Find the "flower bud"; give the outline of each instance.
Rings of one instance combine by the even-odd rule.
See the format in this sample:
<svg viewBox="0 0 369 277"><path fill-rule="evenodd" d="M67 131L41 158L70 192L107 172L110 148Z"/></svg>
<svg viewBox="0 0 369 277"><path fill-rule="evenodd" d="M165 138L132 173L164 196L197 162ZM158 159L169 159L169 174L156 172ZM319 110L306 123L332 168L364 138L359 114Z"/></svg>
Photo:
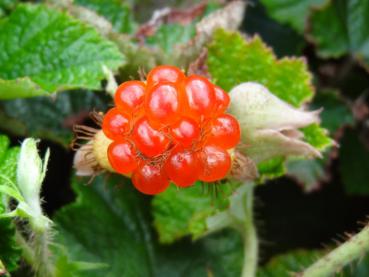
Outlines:
<svg viewBox="0 0 369 277"><path fill-rule="evenodd" d="M301 140L304 135L297 129L303 127L319 122L319 111L305 111L301 109L297 109L280 99L273 94L263 85L251 82L247 82L234 87L230 92L231 102L229 113L233 114L238 120L240 124L242 137L242 143L239 148L241 152L249 157L256 163L264 161L276 157L299 156L303 156L308 158L321 157L320 152L307 143Z"/></svg>

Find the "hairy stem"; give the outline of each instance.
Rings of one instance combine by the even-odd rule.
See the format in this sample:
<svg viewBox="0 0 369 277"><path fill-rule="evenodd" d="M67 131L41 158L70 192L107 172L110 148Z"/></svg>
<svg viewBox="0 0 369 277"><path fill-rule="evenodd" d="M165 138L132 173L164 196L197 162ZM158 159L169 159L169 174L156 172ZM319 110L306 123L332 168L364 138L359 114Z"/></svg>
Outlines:
<svg viewBox="0 0 369 277"><path fill-rule="evenodd" d="M365 253L369 252L369 224L360 231L360 232L353 236L347 241L320 259L304 271L299 276L309 277L330 276L336 272L341 269L346 265L357 259L361 258Z"/></svg>
<svg viewBox="0 0 369 277"><path fill-rule="evenodd" d="M252 277L256 275L258 260L258 240L255 225L254 227L253 212L253 203L254 183L247 183L246 187L244 207L245 211L244 226L243 236L244 240L244 260L242 272L242 277Z"/></svg>
<svg viewBox="0 0 369 277"><path fill-rule="evenodd" d="M55 269L50 256L49 249L49 239L48 231L42 232L37 232L33 234L28 242L17 230L16 235L17 244L21 247L22 251L22 256L27 263L31 266L35 273L35 276L46 277L50 277L54 276Z"/></svg>
<svg viewBox="0 0 369 277"><path fill-rule="evenodd" d="M17 245L20 246L20 247L22 251L22 255L23 259L27 262L27 264L31 265L35 263L35 258L34 251L31 247L23 237L17 229L15 236L16 236Z"/></svg>

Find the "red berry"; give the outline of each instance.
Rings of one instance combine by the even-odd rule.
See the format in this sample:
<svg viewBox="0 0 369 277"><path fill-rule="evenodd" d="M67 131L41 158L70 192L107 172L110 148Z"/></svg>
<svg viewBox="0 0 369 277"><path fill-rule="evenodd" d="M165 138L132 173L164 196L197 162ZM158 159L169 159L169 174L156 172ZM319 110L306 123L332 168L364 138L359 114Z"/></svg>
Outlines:
<svg viewBox="0 0 369 277"><path fill-rule="evenodd" d="M192 75L187 78L184 83L184 90L187 102L187 109L185 112L190 116L209 116L213 111L215 103L215 94L213 86L206 78L196 75Z"/></svg>
<svg viewBox="0 0 369 277"><path fill-rule="evenodd" d="M238 121L232 116L228 114L223 114L212 120L211 133L207 141L207 144L215 145L225 149L229 149L235 147L239 143L240 139L240 127Z"/></svg>
<svg viewBox="0 0 369 277"><path fill-rule="evenodd" d="M155 85L160 82L165 82L178 83L185 79L185 75L184 74L181 70L174 66L166 65L162 65L156 67L149 72L147 78L147 82L148 86L152 86Z"/></svg>
<svg viewBox="0 0 369 277"><path fill-rule="evenodd" d="M102 127L104 134L109 138L113 140L118 139L120 139L130 131L130 117L126 114L121 112L116 108L111 108L105 115L103 120Z"/></svg>
<svg viewBox="0 0 369 277"><path fill-rule="evenodd" d="M172 152L167 161L165 165L165 171L167 175L177 186L182 187L187 187L192 185L198 180L199 176L202 171L200 162L196 153L189 151L184 150L181 148Z"/></svg>
<svg viewBox="0 0 369 277"><path fill-rule="evenodd" d="M200 180L207 182L212 182L223 179L227 174L230 169L231 165L231 159L229 153L225 150L219 147L215 146L207 145L202 149L201 156L201 160L203 164L203 170L199 177Z"/></svg>
<svg viewBox="0 0 369 277"><path fill-rule="evenodd" d="M137 121L132 133L132 136L135 142L136 146L142 153L148 157L153 157L163 153L168 147L170 143L170 140L167 135L151 127L146 117L144 117Z"/></svg>
<svg viewBox="0 0 369 277"><path fill-rule="evenodd" d="M108 150L108 158L111 165L118 173L125 174L131 173L137 166L137 160L136 153L131 143L124 141L114 141L109 145Z"/></svg>
<svg viewBox="0 0 369 277"><path fill-rule="evenodd" d="M145 108L146 114L149 120L164 125L169 125L174 123L179 120L180 115L180 111L181 105L180 100L177 89L174 84L166 82L160 83L153 87L147 92L145 104Z"/></svg>
<svg viewBox="0 0 369 277"><path fill-rule="evenodd" d="M142 163L134 172L132 176L132 182L136 189L145 194L153 195L164 191L169 185L169 179L165 175L163 171L160 166L156 165L146 164Z"/></svg>
<svg viewBox="0 0 369 277"><path fill-rule="evenodd" d="M218 86L214 86L215 96L215 112L216 114L220 114L224 113L227 109L229 105L230 101L230 98L228 94Z"/></svg>
<svg viewBox="0 0 369 277"><path fill-rule="evenodd" d="M116 105L119 109L128 113L131 113L136 110L142 105L144 101L145 89L145 84L140 81L127 81L122 84L117 88L114 99Z"/></svg>
<svg viewBox="0 0 369 277"><path fill-rule="evenodd" d="M183 117L182 119L172 126L172 130L171 132L173 139L184 147L188 147L189 146L200 137L200 130L199 126L197 122L190 118Z"/></svg>

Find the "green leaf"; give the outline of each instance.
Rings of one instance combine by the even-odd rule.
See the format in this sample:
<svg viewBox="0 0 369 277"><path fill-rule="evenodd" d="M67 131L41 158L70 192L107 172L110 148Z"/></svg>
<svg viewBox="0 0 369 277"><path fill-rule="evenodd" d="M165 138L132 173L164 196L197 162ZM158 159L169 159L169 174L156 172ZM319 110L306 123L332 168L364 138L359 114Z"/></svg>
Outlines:
<svg viewBox="0 0 369 277"><path fill-rule="evenodd" d="M292 273L302 272L301 271L309 266L316 261L320 257L325 254L326 250L296 250L285 253L287 254L282 254L275 257L259 270L257 276L260 277L290 277ZM369 273L369 254L362 259L358 262L351 265L347 266L342 270L336 273L334 276L347 277L358 277L367 276Z"/></svg>
<svg viewBox="0 0 369 277"><path fill-rule="evenodd" d="M0 218L0 259L4 264L7 270L11 272L17 268L20 255L20 250L16 244L15 239L15 229L13 224L9 218ZM19 151L18 147L9 148L10 141L6 136L0 135L0 176L6 177L8 179L15 182L16 170L17 162ZM5 195L0 192L0 215L7 211L6 210L4 204L4 199ZM2 178L0 178L0 187L7 186L7 182Z"/></svg>
<svg viewBox="0 0 369 277"><path fill-rule="evenodd" d="M58 94L55 99L47 97L37 97L30 99L19 99L7 101L0 103L0 119L2 123L2 128L18 136L31 136L41 138L45 138L57 142L66 146L70 144L73 134L72 130L73 124L81 124L88 116L90 111L95 109L105 111L111 98L109 96L85 91L75 91L73 92L63 92Z"/></svg>
<svg viewBox="0 0 369 277"><path fill-rule="evenodd" d="M8 12L14 8L19 1L20 0L0 0L0 18L4 16Z"/></svg>
<svg viewBox="0 0 369 277"><path fill-rule="evenodd" d="M342 128L348 126L353 126L354 122L354 118L351 110L348 104L339 94L338 92L334 91L327 90L325 91L321 91L317 93L311 106L312 109L316 109L323 108L323 109L320 115L321 119L321 123L322 127L326 128L332 135L336 134Z"/></svg>
<svg viewBox="0 0 369 277"><path fill-rule="evenodd" d="M324 150L330 146L334 143L332 139L330 138L329 138L327 130L326 130L322 128L317 124L313 124L308 126L301 129L304 135L304 139L305 141L319 150Z"/></svg>
<svg viewBox="0 0 369 277"><path fill-rule="evenodd" d="M301 271L308 266L317 260L318 257L322 255L322 251L316 250L296 250L285 254L280 255L275 257L259 270L257 274L258 277L287 277L291 276L291 273L295 273Z"/></svg>
<svg viewBox="0 0 369 277"><path fill-rule="evenodd" d="M311 16L311 20L310 38L316 43L318 53L323 57L338 57L347 54L351 54L357 58L368 70L369 66L369 46L368 42L369 32L369 0L340 0L336 1L331 1L321 8L315 11Z"/></svg>
<svg viewBox="0 0 369 277"><path fill-rule="evenodd" d="M214 38L208 47L208 68L214 81L221 87L228 90L243 82L255 82L263 84L274 94L283 100L296 107L300 106L304 103L312 98L314 93L311 81L311 75L308 71L305 60L297 58L290 58L276 59L272 51L264 44L260 38L256 36L246 41L239 33L231 33L220 30L214 34ZM332 140L327 136L326 131L317 125L311 125L302 130L304 133L304 139L313 146L319 149L324 149L332 144ZM264 162L259 167L262 179L264 177L269 178L283 175L284 171L283 159L279 158L273 160Z"/></svg>
<svg viewBox="0 0 369 277"><path fill-rule="evenodd" d="M283 176L285 174L286 170L284 162L285 162L285 158L281 157L275 157L277 158L270 159L262 162L257 165L258 169L260 176L261 176L259 181L262 183L263 182L267 179L272 179Z"/></svg>
<svg viewBox="0 0 369 277"><path fill-rule="evenodd" d="M310 160L294 159L287 161L287 174L291 177L295 179L301 186L305 192L311 192L316 190L320 188L320 182L329 180L329 173L326 172L326 169L329 159L326 154L322 160Z"/></svg>
<svg viewBox="0 0 369 277"><path fill-rule="evenodd" d="M262 84L267 87L270 91L283 100L297 107L309 100L313 97L313 89L311 85L311 75L308 71L305 60L300 58L285 58L277 60L273 53L262 41L257 35L251 39L246 40L238 33L227 32L220 30L215 33L213 41L208 45L208 63L209 71L213 79L219 86L228 91L235 86L243 82L254 81Z"/></svg>
<svg viewBox="0 0 369 277"><path fill-rule="evenodd" d="M56 213L55 220L57 235L56 240L65 247L70 259L94 263L102 263L107 264L109 268L86 272L85 276L205 276L216 273L222 276L239 276L242 263L242 243L237 233L229 231L217 234L194 243L183 241L171 246L160 246L155 240L156 236L152 233L150 218L148 211L149 206L148 199L134 189L126 179L113 177L109 180L99 175L90 186L86 186L84 182L73 181L73 187L77 194L76 202L66 206Z"/></svg>
<svg viewBox="0 0 369 277"><path fill-rule="evenodd" d="M2 99L6 99L30 97L45 95L48 95L48 92L44 90L31 80L31 79L27 77L24 77L13 80L6 80L0 79L0 96Z"/></svg>
<svg viewBox="0 0 369 277"><path fill-rule="evenodd" d="M161 25L155 33L151 36L147 38L147 43L150 45L158 45L165 53L170 54L174 51L175 47L184 44L194 37L196 33L195 29L195 25L192 23L185 25L174 23L169 24Z"/></svg>
<svg viewBox="0 0 369 277"><path fill-rule="evenodd" d="M164 192L154 197L153 204L154 225L159 234L159 240L163 243L171 243L187 235L191 235L195 238L206 231L206 218L220 210L227 208L229 204L228 198L226 196L232 192L232 188L230 184L218 185L220 196L216 197L208 192L205 192L205 185L198 181L194 186L184 189L179 189L173 185L172 185Z"/></svg>
<svg viewBox="0 0 369 277"><path fill-rule="evenodd" d="M63 13L42 5L23 4L17 6L12 14L0 22L0 79L4 79L0 83L0 99L8 99L20 97L29 97L62 90L82 87L92 89L100 89L100 80L105 77L102 67L104 65L114 70L123 64L124 60L117 47L112 43L104 39L93 29ZM29 95L25 90L29 88Z"/></svg>
<svg viewBox="0 0 369 277"><path fill-rule="evenodd" d="M341 142L341 146L339 150L340 162L339 167L341 175L345 190L349 195L356 195L361 196L369 195L369 186L368 182L369 178L369 152L368 145L363 145L364 140L361 140L357 132L353 130L349 129L345 133L343 138Z"/></svg>
<svg viewBox="0 0 369 277"><path fill-rule="evenodd" d="M252 4L247 6L245 18L248 18L244 22L243 27L247 34L252 36L256 34L260 35L264 42L271 46L279 58L280 57L290 55L300 55L306 43L305 42L303 36L299 34L288 26L284 24L280 24L269 16L268 15L260 1L258 1Z"/></svg>
<svg viewBox="0 0 369 277"><path fill-rule="evenodd" d="M338 139L338 136L341 132L342 128L349 126L353 126L354 120L352 113L349 107L336 91L321 91L316 96L311 106L312 109L318 109L324 107L320 115L321 119L321 125L329 131L331 135L332 135ZM329 174L326 170L331 160L332 152L336 150L333 146L325 151L323 159L319 160L289 160L287 164L288 174L298 181L306 192L310 192L319 188L321 182L329 180ZM315 143L315 146L319 148L316 144L320 144L321 149L331 145L331 141L324 139L318 139L319 143ZM307 141L312 144L319 137L319 132L314 137L314 133L307 133L305 129L305 135L309 135Z"/></svg>
<svg viewBox="0 0 369 277"><path fill-rule="evenodd" d="M326 2L326 0L279 0L260 0L265 6L270 16L279 22L287 24L293 28L300 33L304 33L305 25L308 16L311 9L320 6Z"/></svg>
<svg viewBox="0 0 369 277"><path fill-rule="evenodd" d="M125 3L121 1L117 0L76 0L75 3L79 5L84 6L90 9L103 16L111 22L115 31L123 33L132 33L135 29L136 25L133 18L133 13L130 7Z"/></svg>

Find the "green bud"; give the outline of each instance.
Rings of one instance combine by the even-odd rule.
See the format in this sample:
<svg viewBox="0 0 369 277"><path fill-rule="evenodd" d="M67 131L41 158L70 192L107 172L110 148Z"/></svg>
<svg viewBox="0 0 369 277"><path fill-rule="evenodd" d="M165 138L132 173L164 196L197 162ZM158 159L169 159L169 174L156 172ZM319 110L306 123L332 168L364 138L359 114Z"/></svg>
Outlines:
<svg viewBox="0 0 369 277"><path fill-rule="evenodd" d="M321 157L320 152L307 143L301 140L303 136L298 129L319 121L319 111L305 111L301 109L297 109L280 99L270 92L267 88L260 84L251 82L247 82L237 86L230 91L231 103L229 110L239 121L241 127L242 143L245 147L240 146L240 151L249 157L256 163L261 162L275 157L286 156L303 156L308 158Z"/></svg>
<svg viewBox="0 0 369 277"><path fill-rule="evenodd" d="M28 138L23 141L18 162L17 171L17 185L25 201L18 204L17 212L20 216L29 218L31 224L37 229L42 230L46 228L49 222L47 218L43 216L42 212L40 194L41 186L45 176L47 163L49 158L49 150L47 150L44 161L43 163L38 153L36 140L32 138Z"/></svg>

